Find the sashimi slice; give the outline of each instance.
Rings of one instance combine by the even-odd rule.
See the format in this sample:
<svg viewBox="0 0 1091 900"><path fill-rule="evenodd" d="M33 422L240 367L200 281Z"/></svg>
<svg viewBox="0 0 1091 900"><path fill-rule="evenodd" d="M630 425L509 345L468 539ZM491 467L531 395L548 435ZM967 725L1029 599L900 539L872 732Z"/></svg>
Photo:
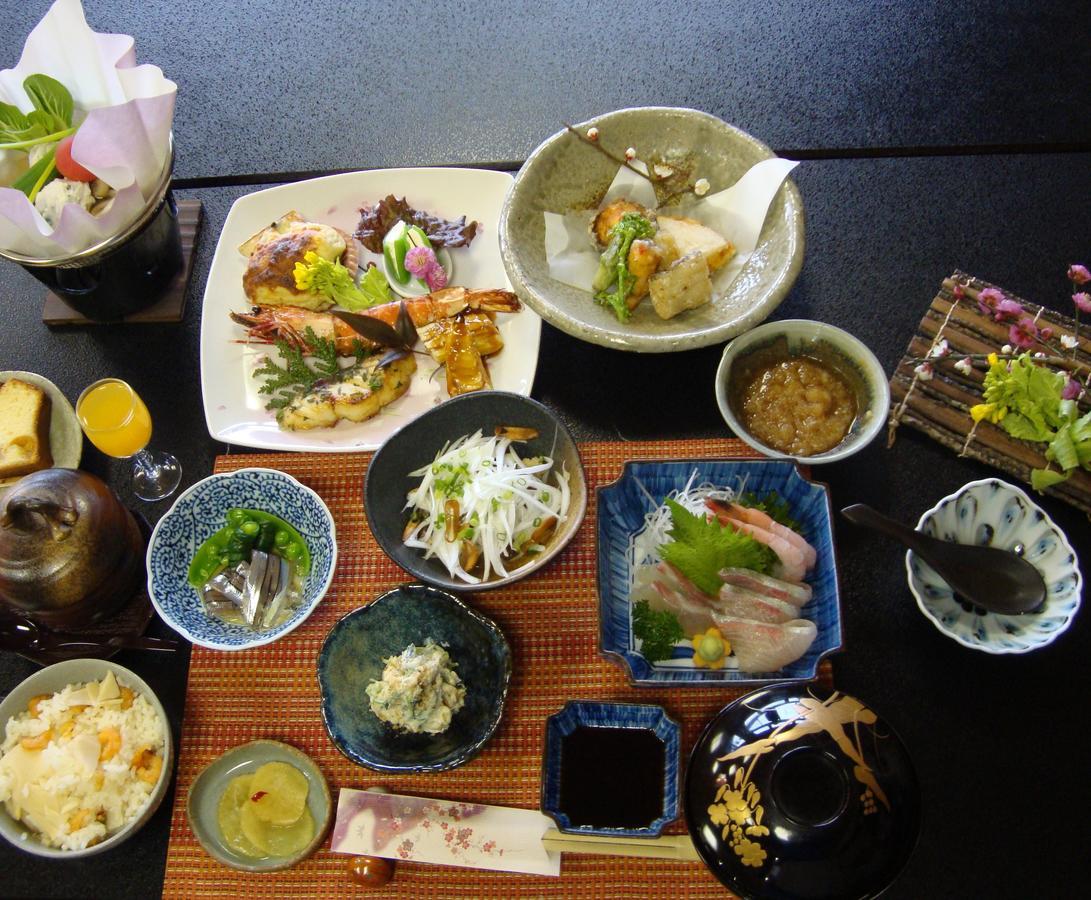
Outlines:
<svg viewBox="0 0 1091 900"><path fill-rule="evenodd" d="M721 512L732 518L761 528L786 540L802 552L806 570L813 568L817 559L816 551L799 533L776 521L763 511L735 503L726 504L711 498L706 500L706 506L720 517Z"/></svg>
<svg viewBox="0 0 1091 900"><path fill-rule="evenodd" d="M674 567L667 563L659 563L655 568L656 573L652 585L662 601L678 618L683 629L687 635L694 635L704 631L713 624L711 616L714 600L695 587L691 582Z"/></svg>
<svg viewBox="0 0 1091 900"><path fill-rule="evenodd" d="M799 618L799 609L789 602L768 597L726 583L719 592L720 601L717 605L717 612L734 617L768 623L778 624Z"/></svg>
<svg viewBox="0 0 1091 900"><path fill-rule="evenodd" d="M809 602L812 596L812 588L809 584L788 582L744 568L725 568L718 573L725 583L775 599L793 604L798 610Z"/></svg>
<svg viewBox="0 0 1091 900"><path fill-rule="evenodd" d="M724 637L728 639L742 671L754 673L774 672L795 661L805 654L817 636L817 628L814 622L803 619L796 619L780 624L765 623L713 613L713 621Z"/></svg>
<svg viewBox="0 0 1091 900"><path fill-rule="evenodd" d="M806 572L806 564L801 550L783 538L750 523L732 518L726 511L716 511L716 516L720 523L727 525L737 531L742 531L772 549L779 559L778 573L787 581L802 582Z"/></svg>

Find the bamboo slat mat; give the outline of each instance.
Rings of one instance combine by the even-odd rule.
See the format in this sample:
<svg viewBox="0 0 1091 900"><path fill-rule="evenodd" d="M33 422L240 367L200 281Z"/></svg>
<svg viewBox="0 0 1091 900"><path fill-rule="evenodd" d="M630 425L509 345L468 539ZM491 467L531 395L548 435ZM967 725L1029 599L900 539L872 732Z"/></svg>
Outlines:
<svg viewBox="0 0 1091 900"><path fill-rule="evenodd" d="M322 722L316 672L317 653L327 633L340 617L407 579L406 574L385 556L369 533L363 507L363 480L370 455L270 454L220 456L215 463L216 473L252 466L274 467L291 474L323 497L336 521L339 556L334 582L322 603L301 627L274 644L241 652L219 652L193 647L164 887L164 897L217 897L339 896L361 890L346 878L347 857L324 849L294 868L273 874L246 874L222 866L204 853L189 828L184 807L189 787L202 768L230 747L262 737L285 741L308 753L322 768L335 800L340 787L364 788L380 783L393 792L537 809L545 719L571 698L661 704L682 726L682 751L685 758L704 724L745 688L632 688L620 668L599 656L595 564L595 487L615 480L627 458L754 457L754 452L737 440L595 443L580 446L590 490L586 521L568 548L541 573L503 589L473 595L468 602L500 624L513 650L514 672L502 722L484 751L472 761L449 772L393 777L371 772L342 757L328 738ZM402 862L381 896L421 898L606 897L639 900L668 893L678 898L723 897L727 893L700 862L565 855L560 879ZM830 684L830 666L824 661L819 680ZM668 830L685 831L680 820Z"/></svg>
<svg viewBox="0 0 1091 900"><path fill-rule="evenodd" d="M980 364L968 375L959 374L950 363L966 355L998 352L1008 341L1008 323L997 323L979 311L976 298L981 289L995 286L959 271L944 280L891 379L891 444L897 423L917 428L943 445L961 454L995 467L1029 484L1031 470L1045 466L1045 444L1015 439L997 425L982 421L975 429L969 409L982 401L984 369ZM1044 492L1091 514L1091 474L1078 468L1068 480ZM1075 321L1052 310L1027 302L1000 288L1005 295L1022 304L1027 314L1053 329L1055 343L1063 335L1076 334ZM944 364L934 366L934 377L927 381L915 377L914 368L940 337L947 340L951 351ZM1091 342L1084 336L1077 349L1077 360L1085 365L1091 364ZM956 284L963 286L965 297L956 301L953 290ZM1081 401L1081 414L1089 409L1089 397Z"/></svg>

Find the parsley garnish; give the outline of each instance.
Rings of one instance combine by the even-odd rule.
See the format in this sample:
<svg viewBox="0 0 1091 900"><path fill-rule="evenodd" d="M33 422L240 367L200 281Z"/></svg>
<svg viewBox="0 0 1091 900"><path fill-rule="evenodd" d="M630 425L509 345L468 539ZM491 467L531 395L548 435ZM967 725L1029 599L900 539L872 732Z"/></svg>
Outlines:
<svg viewBox="0 0 1091 900"><path fill-rule="evenodd" d="M686 636L676 617L666 610L652 610L646 601L640 600L634 604L632 618L633 635L642 641L640 652L650 663L671 657L674 645Z"/></svg>
<svg viewBox="0 0 1091 900"><path fill-rule="evenodd" d="M723 582L718 572L724 568L744 568L768 575L778 559L774 551L742 531L736 531L728 525L722 525L716 520L693 514L673 500L667 498L666 502L671 512L672 528L669 534L672 541L658 548L663 560L675 566L699 589L710 596L716 596Z"/></svg>

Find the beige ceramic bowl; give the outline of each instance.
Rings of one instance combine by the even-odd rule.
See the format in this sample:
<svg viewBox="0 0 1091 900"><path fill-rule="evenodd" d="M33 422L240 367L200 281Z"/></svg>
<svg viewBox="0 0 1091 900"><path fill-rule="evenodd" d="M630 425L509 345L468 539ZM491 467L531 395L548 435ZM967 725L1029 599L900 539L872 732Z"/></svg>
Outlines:
<svg viewBox="0 0 1091 900"><path fill-rule="evenodd" d="M591 292L564 284L550 277L545 251L543 211L562 213L596 207L617 172L617 164L567 131L560 131L540 145L521 168L502 211L499 228L501 252L508 276L517 294L546 321L576 338L616 349L643 352L674 352L720 343L764 321L784 298L801 269L804 249L804 219L802 199L794 183L787 178L772 202L756 249L726 293L705 306L665 321L643 302L628 323L618 323L612 312L593 302ZM775 156L769 148L752 136L707 113L685 108L640 107L608 113L575 126L582 133L592 126L598 127L603 142L611 148L635 147L643 158L683 159L710 182L712 193L732 186L753 164Z"/></svg>
<svg viewBox="0 0 1091 900"><path fill-rule="evenodd" d="M5 727L8 720L26 710L29 700L36 695L56 693L68 685L101 680L111 671L117 679L146 698L163 723L165 743L164 760L161 774L145 807L134 819L102 842L82 850L66 850L44 846L29 828L12 818L4 807L0 805L0 833L14 846L34 855L58 859L79 859L112 850L142 828L157 810L165 795L173 772L173 747L170 725L162 705L149 686L133 672L112 661L96 659L73 659L51 665L31 675L10 692L0 705L0 727Z"/></svg>
<svg viewBox="0 0 1091 900"><path fill-rule="evenodd" d="M875 438L885 425L890 402L890 392L884 369L868 347L848 332L829 324L810 320L783 320L764 324L738 337L726 346L717 372L715 388L717 404L726 423L739 438L756 450L771 458L793 459L802 464L816 464L834 462L859 452ZM775 347L784 347L790 357L811 356L827 362L846 378L856 397L857 417L844 438L836 445L823 453L804 457L794 457L776 450L748 432L736 407L732 384L747 356Z"/></svg>

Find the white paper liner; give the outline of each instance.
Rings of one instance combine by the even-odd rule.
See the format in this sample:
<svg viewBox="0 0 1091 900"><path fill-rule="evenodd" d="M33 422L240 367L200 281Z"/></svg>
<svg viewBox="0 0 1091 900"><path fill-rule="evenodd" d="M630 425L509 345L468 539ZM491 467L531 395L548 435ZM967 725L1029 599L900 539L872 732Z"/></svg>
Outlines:
<svg viewBox="0 0 1091 900"><path fill-rule="evenodd" d="M799 162L773 157L755 164L731 187L691 203L670 208L670 214L692 218L713 229L735 245L736 253L730 262L712 276L713 290L716 295L725 294L755 249L771 202L783 181ZM591 292L591 283L598 269L600 254L590 236L590 226L597 209L564 214L545 212L545 249L550 276L567 285ZM621 166L603 199L603 206L616 199L628 199L650 209L657 208L652 183Z"/></svg>
<svg viewBox="0 0 1091 900"><path fill-rule="evenodd" d="M18 66L0 72L0 98L26 112L33 108L21 85L27 76L40 72L58 80L71 92L78 110L88 111L72 144L72 158L118 191L112 205L97 217L73 203L65 207L54 230L49 226L22 192L12 188L0 188L0 249L40 259L57 259L79 252L122 231L152 199L170 155L169 141L177 87L157 66L135 64L134 40L130 35L96 34L87 24L80 0L57 0L27 38Z"/></svg>

